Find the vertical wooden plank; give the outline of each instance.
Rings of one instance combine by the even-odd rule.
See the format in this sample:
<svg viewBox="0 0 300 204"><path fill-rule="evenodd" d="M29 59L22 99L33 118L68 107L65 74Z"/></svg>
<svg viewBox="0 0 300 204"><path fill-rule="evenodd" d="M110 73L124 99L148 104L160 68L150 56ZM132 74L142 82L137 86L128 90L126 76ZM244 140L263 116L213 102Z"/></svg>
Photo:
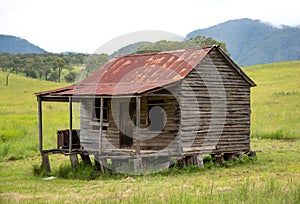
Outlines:
<svg viewBox="0 0 300 204"><path fill-rule="evenodd" d="M140 97L136 97L136 154L139 155L140 153Z"/></svg>
<svg viewBox="0 0 300 204"><path fill-rule="evenodd" d="M104 102L103 97L101 97L100 102L100 121L99 136L99 156L101 156L102 150L102 134L103 130L102 132L103 122L103 100Z"/></svg>
<svg viewBox="0 0 300 204"><path fill-rule="evenodd" d="M49 172L51 172L50 163L49 158L49 154L47 153L42 153L42 166Z"/></svg>
<svg viewBox="0 0 300 204"><path fill-rule="evenodd" d="M39 150L42 155L43 147L43 142L42 127L42 101L40 96L38 96L38 125L39 141Z"/></svg>
<svg viewBox="0 0 300 204"><path fill-rule="evenodd" d="M101 171L104 175L105 174L107 170L106 166L107 168L107 159L103 159L99 158Z"/></svg>
<svg viewBox="0 0 300 204"><path fill-rule="evenodd" d="M179 128L177 137L179 137L178 140L179 140L178 145L178 151L179 155L183 155L182 138L182 113L181 115L182 111L182 94L179 95L178 97L178 101L179 111L178 115L179 123L178 121L179 125ZM181 84L183 83L181 80L179 91L180 93L182 92L182 88Z"/></svg>
<svg viewBox="0 0 300 204"><path fill-rule="evenodd" d="M143 170L142 162L142 158L138 158L133 160L134 170L134 174L142 174Z"/></svg>
<svg viewBox="0 0 300 204"><path fill-rule="evenodd" d="M72 120L72 114L73 116L72 109L72 97L69 97L69 153L73 152L72 151L72 125L73 127Z"/></svg>
<svg viewBox="0 0 300 204"><path fill-rule="evenodd" d="M78 167L79 161L78 163L78 158L77 154L71 154L69 155L70 159L70 162L73 169L76 169Z"/></svg>
<svg viewBox="0 0 300 204"><path fill-rule="evenodd" d="M195 156L196 158L196 165L202 168L204 167L203 157L202 154L199 154Z"/></svg>

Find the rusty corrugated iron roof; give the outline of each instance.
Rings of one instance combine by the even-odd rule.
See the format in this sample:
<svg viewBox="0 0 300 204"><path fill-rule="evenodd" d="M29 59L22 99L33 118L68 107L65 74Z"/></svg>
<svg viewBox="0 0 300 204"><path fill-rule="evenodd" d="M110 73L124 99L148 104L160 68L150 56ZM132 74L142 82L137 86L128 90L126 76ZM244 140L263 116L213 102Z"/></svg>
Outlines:
<svg viewBox="0 0 300 204"><path fill-rule="evenodd" d="M58 89L37 93L37 95L58 95L62 96L75 95L117 95L138 94L160 87L176 82L186 77L195 66L205 58L205 57L215 46L210 47L190 49L152 53L126 55L121 57L114 58L101 67L95 72L84 80L76 84Z"/></svg>

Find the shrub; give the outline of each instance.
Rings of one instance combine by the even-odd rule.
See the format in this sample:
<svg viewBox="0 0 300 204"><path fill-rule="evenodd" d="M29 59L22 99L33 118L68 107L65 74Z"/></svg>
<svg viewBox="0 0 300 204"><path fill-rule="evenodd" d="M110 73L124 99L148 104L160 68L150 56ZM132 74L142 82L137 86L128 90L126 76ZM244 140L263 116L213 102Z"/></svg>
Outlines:
<svg viewBox="0 0 300 204"><path fill-rule="evenodd" d="M58 171L55 173L54 173L58 178L69 179L89 180L92 180L96 178L97 176L96 172L94 171L94 167L91 166L80 162L77 168L73 169L70 164L61 164Z"/></svg>
<svg viewBox="0 0 300 204"><path fill-rule="evenodd" d="M50 174L43 165L33 164L32 167L32 171L34 176L41 177L49 176Z"/></svg>

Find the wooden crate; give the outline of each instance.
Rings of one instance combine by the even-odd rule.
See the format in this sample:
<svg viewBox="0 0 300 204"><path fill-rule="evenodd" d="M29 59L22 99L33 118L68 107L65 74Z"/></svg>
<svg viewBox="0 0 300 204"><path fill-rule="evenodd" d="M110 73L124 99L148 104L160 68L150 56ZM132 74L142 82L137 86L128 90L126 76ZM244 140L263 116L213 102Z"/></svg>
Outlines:
<svg viewBox="0 0 300 204"><path fill-rule="evenodd" d="M67 129L63 130L58 130L57 133L57 148L60 149L69 149L69 130ZM80 130L75 130L77 129L73 130L72 131L72 149L79 149L81 148L80 143Z"/></svg>

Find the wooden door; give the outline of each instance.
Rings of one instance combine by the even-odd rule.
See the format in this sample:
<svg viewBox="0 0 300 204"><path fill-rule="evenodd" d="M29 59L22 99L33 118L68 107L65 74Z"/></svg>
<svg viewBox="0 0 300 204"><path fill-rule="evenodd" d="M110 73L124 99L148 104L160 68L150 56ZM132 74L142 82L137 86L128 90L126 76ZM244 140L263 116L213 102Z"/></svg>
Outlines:
<svg viewBox="0 0 300 204"><path fill-rule="evenodd" d="M128 148L132 147L133 143L132 135L133 133L133 129L130 116L131 116L133 112L132 103L131 105L130 103L128 108L128 103L120 103L120 114L119 118L120 124L119 123L120 130L119 134L120 148Z"/></svg>

